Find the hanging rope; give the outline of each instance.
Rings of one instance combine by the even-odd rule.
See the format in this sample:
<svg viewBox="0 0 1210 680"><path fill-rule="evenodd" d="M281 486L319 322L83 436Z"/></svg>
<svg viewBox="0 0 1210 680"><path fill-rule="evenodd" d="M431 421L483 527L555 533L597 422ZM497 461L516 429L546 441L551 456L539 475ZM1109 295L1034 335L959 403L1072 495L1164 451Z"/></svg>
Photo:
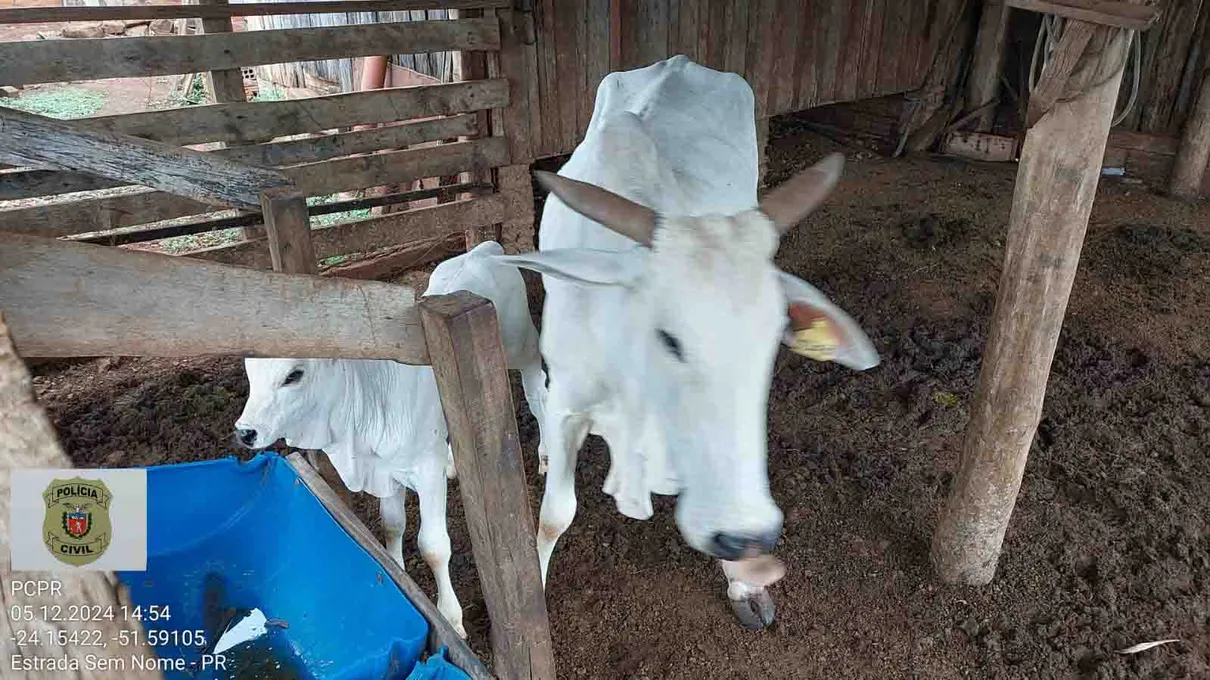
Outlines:
<svg viewBox="0 0 1210 680"><path fill-rule="evenodd" d="M1059 43L1066 21L1061 17L1043 14L1041 20L1031 59L1027 82L1028 92L1032 94L1037 84L1038 79L1048 66ZM1136 104L1140 87L1142 54L1141 43L1136 31L1130 29L1127 34L1128 46L1128 54L1121 67L1131 64L1132 80L1130 93L1124 109L1112 119L1111 127L1118 125L1130 112ZM1096 83L1080 88L1081 92L1102 85L1117 74L1118 68L1110 71L1108 75ZM1099 52L1095 71L1100 71L1106 50L1102 48ZM1058 99L1060 101L1069 101L1080 93L1076 93L1070 96ZM1114 31L1124 30L1115 27Z"/></svg>

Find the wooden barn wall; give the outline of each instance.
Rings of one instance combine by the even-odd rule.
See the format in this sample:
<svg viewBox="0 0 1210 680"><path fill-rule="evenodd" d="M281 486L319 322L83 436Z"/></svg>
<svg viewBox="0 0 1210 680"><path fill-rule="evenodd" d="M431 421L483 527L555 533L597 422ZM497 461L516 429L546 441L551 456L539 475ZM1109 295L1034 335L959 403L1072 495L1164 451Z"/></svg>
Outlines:
<svg viewBox="0 0 1210 680"><path fill-rule="evenodd" d="M948 15L946 6L962 4L959 0L533 0L534 41L529 59L534 77L528 94L534 157L546 157L570 153L586 131L598 83L608 72L637 68L680 53L711 68L741 73L754 88L758 116L765 117L832 103L886 95L915 89L921 84L944 29L937 17Z"/></svg>

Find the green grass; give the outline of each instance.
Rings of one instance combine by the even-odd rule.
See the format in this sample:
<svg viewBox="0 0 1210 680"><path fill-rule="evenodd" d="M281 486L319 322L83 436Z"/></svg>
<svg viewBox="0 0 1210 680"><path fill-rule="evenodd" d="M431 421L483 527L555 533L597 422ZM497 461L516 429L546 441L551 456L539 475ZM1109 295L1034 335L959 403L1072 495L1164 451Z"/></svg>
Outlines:
<svg viewBox="0 0 1210 680"><path fill-rule="evenodd" d="M16 98L8 98L0 99L0 106L6 107L59 119L70 119L86 117L96 114L103 107L106 97L104 92L82 88L65 88L55 90L30 92Z"/></svg>
<svg viewBox="0 0 1210 680"><path fill-rule="evenodd" d="M311 217L313 224L323 227L330 226L369 217L371 213L370 207ZM318 196L308 197L307 202L309 206L322 205L335 202L337 198L336 193L325 196Z"/></svg>
<svg viewBox="0 0 1210 680"><path fill-rule="evenodd" d="M240 240L240 228L229 228L205 233L167 238L162 242L163 252L171 254L181 253L198 249L230 244Z"/></svg>

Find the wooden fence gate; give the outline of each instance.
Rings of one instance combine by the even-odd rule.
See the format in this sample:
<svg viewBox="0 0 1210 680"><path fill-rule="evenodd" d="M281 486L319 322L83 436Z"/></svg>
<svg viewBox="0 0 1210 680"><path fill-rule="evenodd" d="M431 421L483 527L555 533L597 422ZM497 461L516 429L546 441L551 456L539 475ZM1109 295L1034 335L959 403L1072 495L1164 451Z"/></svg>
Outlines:
<svg viewBox="0 0 1210 680"><path fill-rule="evenodd" d="M349 2L30 8L0 10L0 23L202 18L207 34L35 41L0 43L0 86L207 73L218 103L77 120L81 129L121 134L205 150L230 161L280 170L307 199L317 265L346 277L368 278L445 258L484 239L498 239L509 252L532 249L533 213L527 157L514 159L510 142L516 73L508 70L510 44L516 44L510 0L447 0L437 4L460 9L451 20L229 32L232 16L427 8L435 3L422 0L374 0ZM221 243L181 253L190 257L259 268L272 266L258 210L238 211L103 176L48 167L32 168L0 151L0 161L15 166L0 173L0 231L140 248L161 239L243 228L244 239L226 231ZM240 68L305 60L446 51L460 52L464 64L461 82L349 93L280 101L245 101ZM390 258L349 266L349 258L381 253L394 248ZM401 192L390 188L428 179L422 189ZM406 209L365 217L368 210L384 206ZM373 196L348 198L349 193L368 189Z"/></svg>

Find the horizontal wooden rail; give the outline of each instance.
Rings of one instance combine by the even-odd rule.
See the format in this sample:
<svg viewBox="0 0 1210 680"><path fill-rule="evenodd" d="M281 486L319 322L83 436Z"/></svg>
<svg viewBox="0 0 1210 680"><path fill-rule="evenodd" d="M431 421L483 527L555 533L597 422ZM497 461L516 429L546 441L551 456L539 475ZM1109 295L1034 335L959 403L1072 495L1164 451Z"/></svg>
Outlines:
<svg viewBox="0 0 1210 680"><path fill-rule="evenodd" d="M201 220L182 224L110 231L69 239L74 241L112 246L126 245L188 235L206 233L230 228L254 227L264 224L261 214L246 213L231 217ZM489 192L493 187L487 183L467 182L432 188L308 206L308 216L313 217L432 198L452 200L462 193L481 195Z"/></svg>
<svg viewBox="0 0 1210 680"><path fill-rule="evenodd" d="M0 234L0 295L15 345L27 357L120 356L189 356L219 354L271 357L331 357L398 360L405 363L427 364L428 355L412 290L389 284L258 271L197 260L12 234Z"/></svg>
<svg viewBox="0 0 1210 680"><path fill-rule="evenodd" d="M306 195L316 196L430 177L448 176L480 168L500 167L509 163L507 140L500 136L429 147L346 158L284 168L280 172L292 181ZM0 211L0 231L32 234L47 237L57 237L96 232L209 212L215 209L209 205L160 191L140 191L114 196L48 203L36 206Z"/></svg>
<svg viewBox="0 0 1210 680"><path fill-rule="evenodd" d="M351 155L405 147L410 145L474 135L477 127L477 116L461 114L451 117L411 122L366 130L266 144L231 147L214 150L210 154L233 161L261 167L279 167L313 162ZM0 200L13 200L67 193L114 188L128 183L88 174L59 171L36 170L32 171L0 173Z"/></svg>
<svg viewBox="0 0 1210 680"><path fill-rule="evenodd" d="M83 119L91 129L107 130L184 146L210 142L259 142L282 136L317 132L364 124L384 123L463 113L506 106L509 101L509 85L506 79L491 79L358 92L272 102L246 102L219 104Z"/></svg>
<svg viewBox="0 0 1210 680"><path fill-rule="evenodd" d="M500 23L494 18L390 23L175 36L28 41L0 43L0 86L111 78L185 74L277 63L392 54L401 51L416 53L458 50L495 50L500 48Z"/></svg>
<svg viewBox="0 0 1210 680"><path fill-rule="evenodd" d="M1155 23L1159 16L1160 7L1129 4L1120 0L1007 0L1008 5L1015 8L1098 24L1133 30L1145 31Z"/></svg>
<svg viewBox="0 0 1210 680"><path fill-rule="evenodd" d="M469 228L485 226L503 222L509 217L507 213L508 201L502 193L485 196L354 221L311 230L311 236L316 258L320 259L357 252L368 252L392 246L433 239L464 231ZM263 269L270 268L269 253L262 238L191 252L187 256L227 264Z"/></svg>
<svg viewBox="0 0 1210 680"><path fill-rule="evenodd" d="M188 18L221 19L237 17L356 12L376 12L445 9L510 8L513 0L323 0L318 2L252 3L216 6L210 5L157 5L94 7L26 7L0 10L0 24L11 24L123 20L184 19Z"/></svg>
<svg viewBox="0 0 1210 680"><path fill-rule="evenodd" d="M172 195L189 197L197 201L241 208L259 208L260 193L266 189L291 184L286 176L276 171L233 162L214 155L126 135L82 129L77 124L0 107L0 144L10 156L17 156L27 163L53 166L64 170L83 171L159 189Z"/></svg>

